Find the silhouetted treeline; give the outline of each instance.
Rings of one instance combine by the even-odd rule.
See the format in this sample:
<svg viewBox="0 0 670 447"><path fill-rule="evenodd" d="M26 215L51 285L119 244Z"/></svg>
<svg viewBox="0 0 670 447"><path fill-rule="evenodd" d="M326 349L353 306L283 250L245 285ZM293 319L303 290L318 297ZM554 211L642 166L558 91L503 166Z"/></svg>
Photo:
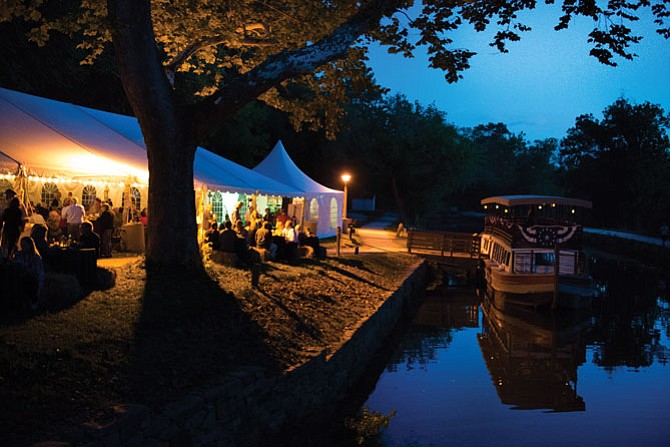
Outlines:
<svg viewBox="0 0 670 447"><path fill-rule="evenodd" d="M229 126L211 146L222 148L224 155L249 166L256 164L280 137L296 161L308 174L331 187L340 188L339 175L344 170L352 171L354 178L349 188L354 197L376 197L379 207L397 209L408 224L423 224L438 212L450 208L477 210L482 197L506 194L530 194L563 195L591 200L595 206L588 216L587 224L656 234L661 223L670 221L670 147L668 136L670 119L662 107L648 103L633 104L625 99L618 99L604 110L602 120L588 114L577 117L574 125L562 140L548 139L529 142L522 133L514 134L502 123L489 123L470 128L458 128L447 121L445 114L434 107L411 103L400 95L352 103L336 141L329 141L323 135L313 132L295 132L281 113L257 104L244 111L240 120Z"/></svg>

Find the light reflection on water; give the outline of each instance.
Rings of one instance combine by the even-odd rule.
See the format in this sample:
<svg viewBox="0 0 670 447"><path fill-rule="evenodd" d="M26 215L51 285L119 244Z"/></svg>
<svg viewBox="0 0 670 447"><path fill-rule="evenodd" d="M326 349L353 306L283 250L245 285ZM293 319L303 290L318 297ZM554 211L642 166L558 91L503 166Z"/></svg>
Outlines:
<svg viewBox="0 0 670 447"><path fill-rule="evenodd" d="M609 279L609 295L596 302L589 314L556 317L498 311L476 295L475 290L453 289L427 297L365 404L371 410L386 414L397 411L379 441L379 446L666 446L670 445L670 310L666 285L655 278L647 281L637 272L619 273Z"/></svg>

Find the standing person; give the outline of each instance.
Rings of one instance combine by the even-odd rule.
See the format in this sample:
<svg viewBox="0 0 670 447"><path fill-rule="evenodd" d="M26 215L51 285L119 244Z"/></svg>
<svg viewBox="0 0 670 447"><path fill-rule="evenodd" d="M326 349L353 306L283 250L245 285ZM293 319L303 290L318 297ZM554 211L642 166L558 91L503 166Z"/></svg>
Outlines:
<svg viewBox="0 0 670 447"><path fill-rule="evenodd" d="M265 213L263 216L263 220L264 222L268 222L272 225L274 225L275 222L274 221L275 219L273 214L270 209L271 208L265 208Z"/></svg>
<svg viewBox="0 0 670 447"><path fill-rule="evenodd" d="M2 240L0 245L2 250L2 256L6 259L11 259L17 248L17 244L23 228L24 220L21 212L19 199L16 197L12 197L7 206L2 213Z"/></svg>
<svg viewBox="0 0 670 447"><path fill-rule="evenodd" d="M100 198L96 197L93 201L90 207L89 206L88 214L98 217L99 215L102 211L102 201Z"/></svg>
<svg viewBox="0 0 670 447"><path fill-rule="evenodd" d="M662 246L665 247L665 244L668 238L669 230L667 223L663 223L660 228L660 235L662 242Z"/></svg>
<svg viewBox="0 0 670 447"><path fill-rule="evenodd" d="M110 209L108 203L104 203L100 206L102 211L97 221L100 233L99 233L101 241L100 244L100 258L112 258L112 235L114 227L114 216Z"/></svg>
<svg viewBox="0 0 670 447"><path fill-rule="evenodd" d="M260 216L256 209L254 205L249 205L249 207L246 213L245 214L245 225L250 226L259 219L260 219Z"/></svg>
<svg viewBox="0 0 670 447"><path fill-rule="evenodd" d="M19 208L21 212L21 216L24 225L27 220L27 216L28 217L25 205L21 201L17 195L17 193L12 189L7 189L5 192L5 202L4 206L0 212L0 215L8 207L10 202L13 198L17 198L19 201ZM23 225L20 230L23 231Z"/></svg>
<svg viewBox="0 0 670 447"><path fill-rule="evenodd" d="M282 208L279 214L276 216L275 221L277 225L280 223L282 224L282 227L285 227L286 223L291 220L290 219L285 209Z"/></svg>
<svg viewBox="0 0 670 447"><path fill-rule="evenodd" d="M85 210L83 206L79 204L77 198L72 197L69 205L64 207L62 211L62 218L65 219L67 226L67 235L72 237L72 240L77 241L80 235L80 225L84 222Z"/></svg>
<svg viewBox="0 0 670 447"><path fill-rule="evenodd" d="M50 210L60 210L62 206L61 195L62 194L58 191L57 190L54 194L54 198L52 200L50 204Z"/></svg>
<svg viewBox="0 0 670 447"><path fill-rule="evenodd" d="M239 201L236 206L231 216L231 220L232 228L236 228L237 222L237 221L241 221L241 218L240 211L243 205L243 202Z"/></svg>
<svg viewBox="0 0 670 447"><path fill-rule="evenodd" d="M21 279L24 295L32 309L36 309L38 305L39 294L44 284L44 279L45 275L43 262L39 253L36 249L34 241L31 237L22 237L20 243L21 249L15 255L13 262L22 267Z"/></svg>

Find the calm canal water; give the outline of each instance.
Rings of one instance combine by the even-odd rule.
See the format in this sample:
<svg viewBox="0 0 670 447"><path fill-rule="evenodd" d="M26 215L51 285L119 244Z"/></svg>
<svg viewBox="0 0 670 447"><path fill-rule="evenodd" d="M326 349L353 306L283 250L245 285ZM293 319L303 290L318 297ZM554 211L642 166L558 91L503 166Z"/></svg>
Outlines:
<svg viewBox="0 0 670 447"><path fill-rule="evenodd" d="M604 292L588 313L554 316L531 313L501 312L490 306L488 300L471 289L450 289L429 293L363 406L386 415L395 411L389 425L371 444L381 446L670 446L670 284L662 273L651 273L638 267L600 264L595 266L594 274Z"/></svg>

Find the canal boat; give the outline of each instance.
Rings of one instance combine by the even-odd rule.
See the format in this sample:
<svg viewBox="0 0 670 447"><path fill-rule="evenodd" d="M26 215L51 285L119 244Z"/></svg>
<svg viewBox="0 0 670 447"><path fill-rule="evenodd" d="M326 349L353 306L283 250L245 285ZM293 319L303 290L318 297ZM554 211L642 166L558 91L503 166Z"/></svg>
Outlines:
<svg viewBox="0 0 670 447"><path fill-rule="evenodd" d="M484 198L481 202L485 215L485 228L480 237L480 250L481 264L489 293L493 297L495 305L501 309L510 304L535 307L549 307L580 308L589 306L593 295L592 281L587 272L587 263L582 250L582 221L584 210L592 208L591 202L585 200L553 196L531 195L509 195Z"/></svg>

